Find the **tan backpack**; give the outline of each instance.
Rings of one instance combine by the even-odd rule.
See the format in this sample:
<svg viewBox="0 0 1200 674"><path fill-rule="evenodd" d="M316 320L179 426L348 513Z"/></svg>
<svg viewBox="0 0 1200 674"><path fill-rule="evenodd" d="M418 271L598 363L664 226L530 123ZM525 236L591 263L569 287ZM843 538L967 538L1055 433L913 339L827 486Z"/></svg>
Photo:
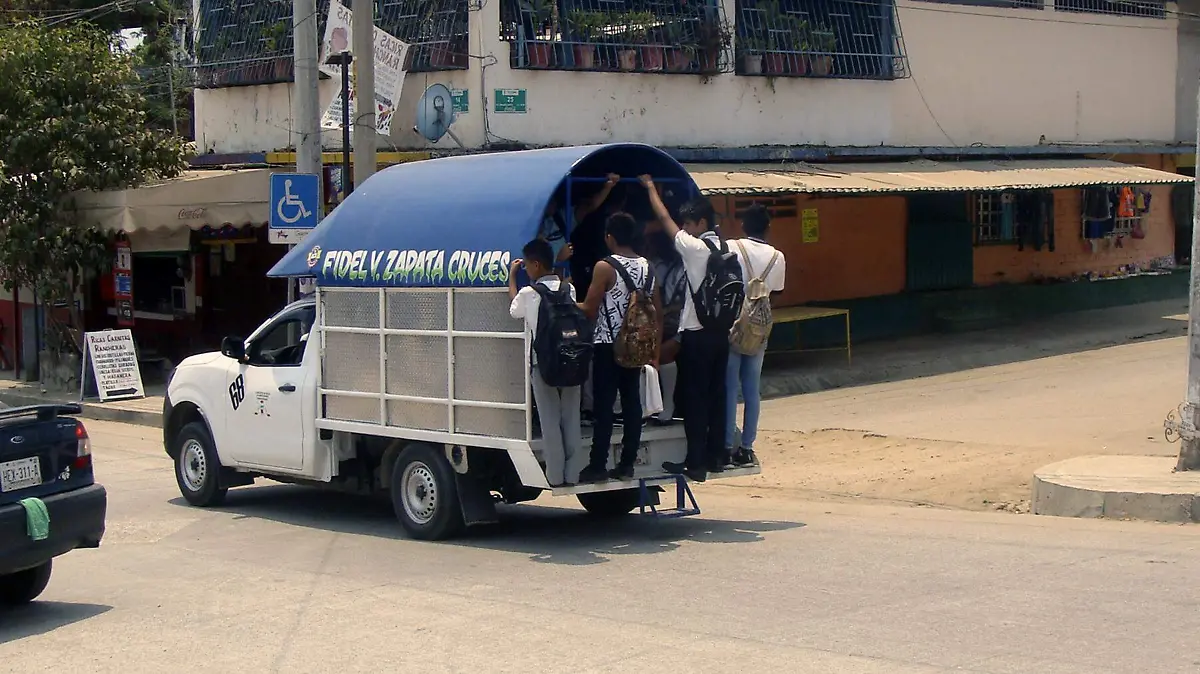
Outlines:
<svg viewBox="0 0 1200 674"><path fill-rule="evenodd" d="M614 339L614 356L618 365L625 368L640 368L652 362L660 342L660 333L655 310L652 299L653 275L648 272L644 287L639 289L625 267L612 256L604 258L616 271L625 284L630 298L629 305L621 326Z"/></svg>
<svg viewBox="0 0 1200 674"><path fill-rule="evenodd" d="M745 295L740 312L730 332L730 344L733 351L742 355L757 355L766 345L772 329L773 320L768 289L765 280L780 256L777 249L761 275L756 276L749 258L741 241L733 241L739 251L751 278L746 282Z"/></svg>

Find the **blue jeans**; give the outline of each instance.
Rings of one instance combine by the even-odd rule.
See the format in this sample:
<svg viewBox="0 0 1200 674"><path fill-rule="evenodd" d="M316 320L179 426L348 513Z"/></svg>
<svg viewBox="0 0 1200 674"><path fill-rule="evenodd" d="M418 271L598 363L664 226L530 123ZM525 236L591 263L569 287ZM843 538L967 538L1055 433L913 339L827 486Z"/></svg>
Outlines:
<svg viewBox="0 0 1200 674"><path fill-rule="evenodd" d="M727 425L725 443L727 450L734 450L739 447L752 451L756 437L760 411L760 382L765 353L765 349L757 354L748 356L739 354L731 350L728 359L726 379L726 413ZM744 415L739 442L736 415L739 391L744 401Z"/></svg>

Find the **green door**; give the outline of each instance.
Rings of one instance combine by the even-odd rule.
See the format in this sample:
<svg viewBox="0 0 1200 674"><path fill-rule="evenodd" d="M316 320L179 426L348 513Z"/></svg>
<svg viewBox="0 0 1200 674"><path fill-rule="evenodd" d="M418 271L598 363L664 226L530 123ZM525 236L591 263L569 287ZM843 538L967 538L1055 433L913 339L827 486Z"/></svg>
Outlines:
<svg viewBox="0 0 1200 674"><path fill-rule="evenodd" d="M967 209L968 198L964 192L909 195L908 201L907 252L907 291L947 290L969 287L973 284L973 236Z"/></svg>

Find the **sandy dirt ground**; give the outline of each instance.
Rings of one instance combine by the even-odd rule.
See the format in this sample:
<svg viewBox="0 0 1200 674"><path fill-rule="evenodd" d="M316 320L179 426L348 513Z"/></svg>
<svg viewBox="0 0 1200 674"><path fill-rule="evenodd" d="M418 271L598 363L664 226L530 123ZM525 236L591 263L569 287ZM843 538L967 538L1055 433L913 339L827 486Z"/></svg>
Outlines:
<svg viewBox="0 0 1200 674"><path fill-rule="evenodd" d="M904 381L797 396L765 402L757 451L764 465L763 475L722 483L778 495L791 494L807 498L852 499L977 510L1028 511L1032 472L1048 463L1086 454L1175 454L1179 447L1163 440L1162 420L1181 401L1185 384L1186 341L1182 338L1168 338Z"/></svg>

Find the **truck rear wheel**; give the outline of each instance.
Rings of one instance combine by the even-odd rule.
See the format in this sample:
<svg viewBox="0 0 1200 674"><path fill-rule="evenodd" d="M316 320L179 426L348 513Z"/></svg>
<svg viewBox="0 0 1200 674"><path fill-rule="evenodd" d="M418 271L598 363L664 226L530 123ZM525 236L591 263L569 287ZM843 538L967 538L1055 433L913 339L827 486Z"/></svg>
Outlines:
<svg viewBox="0 0 1200 674"><path fill-rule="evenodd" d="M616 517L628 514L640 505L640 498L639 489L628 489L577 494L577 498L584 509L590 514L601 517Z"/></svg>
<svg viewBox="0 0 1200 674"><path fill-rule="evenodd" d="M390 486L391 498L396 516L408 534L416 540L441 540L455 536L465 528L453 470L443 454L426 444L415 443L407 446L400 453L391 474Z"/></svg>
<svg viewBox="0 0 1200 674"><path fill-rule="evenodd" d="M52 568L52 561L48 560L42 565L16 573L0 576L0 605L11 606L26 604L37 598L47 586L51 576Z"/></svg>
<svg viewBox="0 0 1200 674"><path fill-rule="evenodd" d="M227 491L220 481L221 466L207 427L201 422L192 422L182 428L176 438L175 462L177 483L182 495L191 505L203 507L220 505L224 501Z"/></svg>

